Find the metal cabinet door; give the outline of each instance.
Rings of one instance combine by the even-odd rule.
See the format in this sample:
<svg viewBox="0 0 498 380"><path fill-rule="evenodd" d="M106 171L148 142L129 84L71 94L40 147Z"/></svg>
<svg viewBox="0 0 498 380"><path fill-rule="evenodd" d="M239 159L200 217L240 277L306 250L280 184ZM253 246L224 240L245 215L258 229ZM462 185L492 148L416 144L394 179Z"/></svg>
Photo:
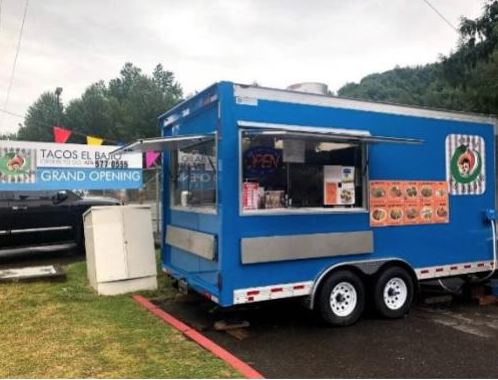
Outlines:
<svg viewBox="0 0 498 380"><path fill-rule="evenodd" d="M146 207L123 207L124 217L124 229L126 256L128 275L129 278L137 278L156 275L156 265L151 214L150 208Z"/></svg>
<svg viewBox="0 0 498 380"><path fill-rule="evenodd" d="M97 282L102 282L124 280L128 278L128 274L123 237L122 211L120 207L108 207L100 209L92 209L92 226L94 249L94 254ZM84 229L89 229L86 225Z"/></svg>

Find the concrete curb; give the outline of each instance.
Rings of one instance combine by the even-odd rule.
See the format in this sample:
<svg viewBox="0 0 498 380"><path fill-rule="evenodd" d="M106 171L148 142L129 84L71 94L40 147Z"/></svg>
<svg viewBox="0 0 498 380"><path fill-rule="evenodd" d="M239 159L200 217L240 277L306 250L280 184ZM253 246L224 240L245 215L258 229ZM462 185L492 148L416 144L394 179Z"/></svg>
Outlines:
<svg viewBox="0 0 498 380"><path fill-rule="evenodd" d="M194 329L188 326L168 313L159 308L145 298L139 295L134 295L133 299L149 311L154 314L192 340L224 361L247 378L254 379L264 379L264 376L250 366L221 347Z"/></svg>

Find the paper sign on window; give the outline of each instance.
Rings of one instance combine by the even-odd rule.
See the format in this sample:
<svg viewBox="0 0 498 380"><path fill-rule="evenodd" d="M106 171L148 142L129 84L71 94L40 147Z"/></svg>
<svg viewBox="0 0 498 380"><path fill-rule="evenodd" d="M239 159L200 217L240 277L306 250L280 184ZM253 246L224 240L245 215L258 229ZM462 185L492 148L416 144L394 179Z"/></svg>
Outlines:
<svg viewBox="0 0 498 380"><path fill-rule="evenodd" d="M355 201L354 167L335 165L326 165L324 168L324 205L353 205Z"/></svg>
<svg viewBox="0 0 498 380"><path fill-rule="evenodd" d="M251 210L258 209L259 203L259 183L243 182L243 210Z"/></svg>

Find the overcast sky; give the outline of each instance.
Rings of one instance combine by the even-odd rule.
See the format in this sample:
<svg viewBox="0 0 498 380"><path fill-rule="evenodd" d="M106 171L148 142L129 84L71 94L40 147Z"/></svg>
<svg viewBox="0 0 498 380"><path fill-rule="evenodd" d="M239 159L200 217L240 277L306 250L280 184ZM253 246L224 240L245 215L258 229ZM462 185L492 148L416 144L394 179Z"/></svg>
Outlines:
<svg viewBox="0 0 498 380"><path fill-rule="evenodd" d="M63 87L62 99L65 103L81 94L85 87L100 79L108 80L117 76L124 63L130 61L149 73L158 62L173 72L187 94L220 80L248 83L255 81L265 86L281 88L300 81L318 81L327 83L334 92L346 82L359 80L369 73L388 70L396 66L423 64L437 60L440 53L447 54L457 45L458 35L422 0L202 0L71 0L30 0L17 66L7 109L23 115L28 107L43 91L52 91L58 86ZM25 0L3 0L0 25L0 108L3 108L16 48ZM429 0L452 24L458 25L459 16L474 17L480 15L483 0ZM0 133L14 132L21 119L5 115Z"/></svg>

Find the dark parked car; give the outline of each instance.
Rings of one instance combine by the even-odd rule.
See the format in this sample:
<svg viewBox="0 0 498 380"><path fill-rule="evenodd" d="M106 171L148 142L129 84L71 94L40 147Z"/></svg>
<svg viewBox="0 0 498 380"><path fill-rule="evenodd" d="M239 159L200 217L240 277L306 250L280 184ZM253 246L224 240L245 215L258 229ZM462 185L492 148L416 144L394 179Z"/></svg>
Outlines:
<svg viewBox="0 0 498 380"><path fill-rule="evenodd" d="M83 198L70 191L64 190L62 191L0 191L0 257L13 255L21 253L30 253L63 250L78 248L83 251L84 247L84 241L82 219L82 215L90 206L103 205L117 205L122 204L117 199L99 197Z"/></svg>

